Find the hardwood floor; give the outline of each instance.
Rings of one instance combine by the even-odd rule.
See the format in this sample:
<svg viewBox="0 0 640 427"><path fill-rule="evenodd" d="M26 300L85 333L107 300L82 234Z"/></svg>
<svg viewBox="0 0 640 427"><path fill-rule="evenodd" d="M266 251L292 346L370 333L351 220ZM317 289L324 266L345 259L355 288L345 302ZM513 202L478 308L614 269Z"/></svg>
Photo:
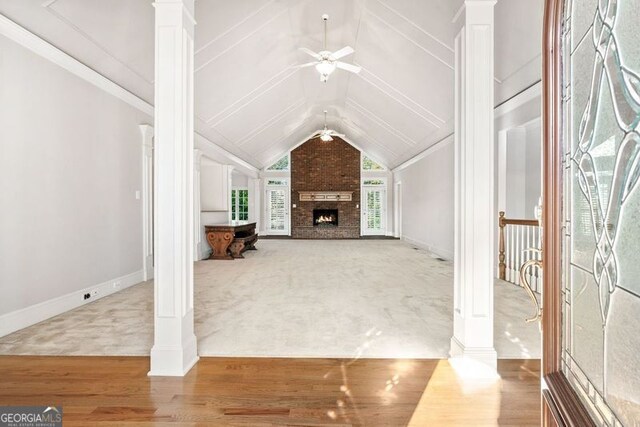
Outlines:
<svg viewBox="0 0 640 427"><path fill-rule="evenodd" d="M147 377L149 362L147 357L8 357L0 357L0 405L63 405L64 426L195 425L222 426L434 426L464 425L540 426L539 360L499 360L499 380L461 379L447 360L410 360L364 359L352 361L333 359L203 358L185 378Z"/></svg>

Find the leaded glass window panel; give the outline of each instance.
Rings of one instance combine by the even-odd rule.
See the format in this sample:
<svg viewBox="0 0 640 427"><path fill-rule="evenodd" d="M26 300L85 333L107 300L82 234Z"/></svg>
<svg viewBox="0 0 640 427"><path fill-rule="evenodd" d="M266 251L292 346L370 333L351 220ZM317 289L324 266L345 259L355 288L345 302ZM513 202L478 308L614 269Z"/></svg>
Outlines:
<svg viewBox="0 0 640 427"><path fill-rule="evenodd" d="M267 168L267 171L288 171L290 167L289 157L289 153Z"/></svg>
<svg viewBox="0 0 640 427"><path fill-rule="evenodd" d="M362 161L362 170L369 171L381 171L386 169L381 165L367 156L363 154Z"/></svg>
<svg viewBox="0 0 640 427"><path fill-rule="evenodd" d="M640 36L640 0L567 0L565 5L563 53L563 80L564 196L565 240L564 244L562 370L599 426L637 425L640 418L640 336L637 329L640 322L640 187Z"/></svg>

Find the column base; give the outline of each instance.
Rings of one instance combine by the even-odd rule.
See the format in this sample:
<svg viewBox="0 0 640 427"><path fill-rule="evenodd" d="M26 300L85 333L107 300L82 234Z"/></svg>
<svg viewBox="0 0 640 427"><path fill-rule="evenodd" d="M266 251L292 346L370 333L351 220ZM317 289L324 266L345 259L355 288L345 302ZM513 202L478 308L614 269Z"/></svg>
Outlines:
<svg viewBox="0 0 640 427"><path fill-rule="evenodd" d="M450 353L451 359L461 360L467 362L471 365L475 365L477 369L474 369L474 375L483 376L483 371L488 376L495 376L497 371L497 353L493 347L467 347L456 338L452 336L451 341L451 348Z"/></svg>
<svg viewBox="0 0 640 427"><path fill-rule="evenodd" d="M151 367L148 376L185 376L197 362L200 358L197 354L197 344L196 337L192 336L185 346L161 346L155 345L151 350L150 358L151 360Z"/></svg>

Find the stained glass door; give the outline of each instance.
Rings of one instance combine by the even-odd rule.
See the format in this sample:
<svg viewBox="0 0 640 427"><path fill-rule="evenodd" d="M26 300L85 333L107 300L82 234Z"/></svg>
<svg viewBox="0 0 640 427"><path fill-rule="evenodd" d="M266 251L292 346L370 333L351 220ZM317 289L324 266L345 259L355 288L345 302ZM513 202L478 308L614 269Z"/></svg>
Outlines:
<svg viewBox="0 0 640 427"><path fill-rule="evenodd" d="M605 426L640 426L640 288L640 96L640 17L640 0L565 0L561 24L561 98L559 118L561 181L562 188L559 194L561 213L561 273L554 280L558 282L560 315L558 320L560 328L559 372L594 424ZM550 316L551 307L545 307L546 316ZM554 160L547 159L547 167Z"/></svg>

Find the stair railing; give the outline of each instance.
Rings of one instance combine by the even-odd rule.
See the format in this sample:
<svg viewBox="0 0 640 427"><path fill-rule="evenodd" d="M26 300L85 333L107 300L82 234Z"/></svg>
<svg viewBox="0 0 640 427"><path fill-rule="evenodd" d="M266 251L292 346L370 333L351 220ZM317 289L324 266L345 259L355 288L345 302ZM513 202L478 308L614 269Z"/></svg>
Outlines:
<svg viewBox="0 0 640 427"><path fill-rule="evenodd" d="M537 219L509 219L505 217L505 212L500 211L499 216L499 279L521 286L526 284L521 282L521 276L520 271L522 266L529 261L536 260L540 261L540 253L537 249L541 248L541 228ZM527 282L533 291L539 293L542 286L542 275L540 269L534 263L530 263L524 274Z"/></svg>

